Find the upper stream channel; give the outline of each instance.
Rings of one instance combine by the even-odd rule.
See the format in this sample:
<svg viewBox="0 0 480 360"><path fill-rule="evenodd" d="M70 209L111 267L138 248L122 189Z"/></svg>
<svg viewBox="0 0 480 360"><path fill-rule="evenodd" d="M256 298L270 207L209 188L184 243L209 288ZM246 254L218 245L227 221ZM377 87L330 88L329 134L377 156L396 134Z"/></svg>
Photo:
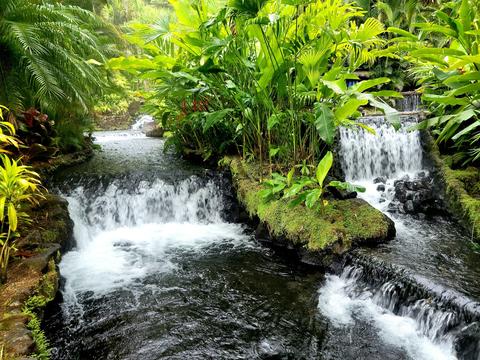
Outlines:
<svg viewBox="0 0 480 360"><path fill-rule="evenodd" d="M366 185L367 192L360 195L395 220L398 235L392 242L373 249L357 249L325 274L289 260L289 256L259 244L248 225L237 222L235 199L229 179L223 175L186 162L164 149L164 140L144 137L138 124L130 131L95 133L96 141L103 148L89 162L57 173L49 187L67 199L71 216L75 223L73 248L65 253L59 267L62 277L61 294L47 312L44 325L51 346L53 359L389 359L480 359L478 339L480 312L480 255L469 249L469 239L456 224L443 215L427 216L417 209L419 196L425 196L426 187L434 188L432 170L424 157L419 133L395 132L379 118L365 119L377 132L377 137L360 131L342 130L340 136L342 167L348 180ZM404 127L416 119L406 116Z"/></svg>

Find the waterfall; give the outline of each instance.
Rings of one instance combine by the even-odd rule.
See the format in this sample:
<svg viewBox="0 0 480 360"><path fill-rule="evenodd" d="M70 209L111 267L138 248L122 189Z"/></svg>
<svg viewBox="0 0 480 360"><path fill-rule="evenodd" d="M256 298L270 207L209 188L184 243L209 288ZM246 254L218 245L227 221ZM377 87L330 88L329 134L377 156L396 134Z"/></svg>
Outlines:
<svg viewBox="0 0 480 360"><path fill-rule="evenodd" d="M412 92L406 92L402 93L403 97L404 98L398 99L397 99L395 103L395 107L398 111L403 112L416 112L421 110L421 101L420 94L414 91L410 91Z"/></svg>
<svg viewBox="0 0 480 360"><path fill-rule="evenodd" d="M415 124L415 117L403 118L401 130L397 131L381 117L363 118L363 121L374 131L374 135L363 129L340 128L340 155L342 159L342 166L348 180L372 180L377 177L396 178L402 175L415 173L422 170L422 149L419 132L411 132L406 130Z"/></svg>
<svg viewBox="0 0 480 360"><path fill-rule="evenodd" d="M340 275L328 275L326 283L319 291L319 309L329 317L336 326L345 326L359 319L369 322L378 329L379 334L383 341L406 351L412 359L421 360L426 359L445 360L456 359L453 344L453 336L446 331L455 321L455 314L451 312L438 310L426 299L419 299L411 304L405 305L398 301L395 285L388 281L376 287L367 285L359 281L362 275L362 268L354 266L346 266Z"/></svg>
<svg viewBox="0 0 480 360"><path fill-rule="evenodd" d="M367 320L377 328L380 335L386 342L403 349L414 359L469 359L474 350L464 356L462 347L456 342L457 336L479 314L464 316L464 309L459 306L445 306L450 302L455 303L456 295L452 295L448 302L442 298L443 293L455 293L440 286L430 285L442 294L423 290L410 293L404 289L421 288L413 282L407 283L400 281L407 275L401 271L394 277L386 276L381 267L387 265L375 263L374 257L370 255L364 263L347 263L340 273L329 275L324 286L319 291L319 309L325 315L339 328L359 319ZM397 131L380 116L359 119L375 131L374 135L362 129L342 128L340 132L340 155L342 166L347 180L364 186L367 191L360 196L382 211L389 213L396 223L398 248L403 248L399 241L408 241L404 246L408 249L419 252L431 250L420 246L427 246L436 239L420 233L423 223L417 220L413 221L405 213L404 208L414 211L414 204L421 196L432 203L432 199L425 195L427 188L432 188L432 180L428 179L429 171L424 166L422 146L419 131L407 131L417 121L416 117L403 115L401 129ZM376 264L373 270L365 272L365 264ZM415 192L419 187L423 191L420 196ZM409 248L410 244L416 242L416 246Z"/></svg>
<svg viewBox="0 0 480 360"><path fill-rule="evenodd" d="M65 196L69 203L69 211L75 224L74 231L77 247L65 255L60 265L60 271L66 280L65 287L66 297L73 299L79 293L90 291L97 295L131 284L152 272L167 271L174 266L171 260L172 249L199 249L216 241L241 241L245 239L242 227L236 224L227 223L222 220L223 199L220 188L213 181L203 182L193 176L176 184L168 184L158 179L152 182L143 181L131 188L125 180L112 182L105 189L101 186L90 188L78 187Z"/></svg>
<svg viewBox="0 0 480 360"><path fill-rule="evenodd" d="M150 115L142 115L137 118L137 119L135 123L131 126L131 130L136 131L140 131L144 132L154 125L154 120L152 116Z"/></svg>

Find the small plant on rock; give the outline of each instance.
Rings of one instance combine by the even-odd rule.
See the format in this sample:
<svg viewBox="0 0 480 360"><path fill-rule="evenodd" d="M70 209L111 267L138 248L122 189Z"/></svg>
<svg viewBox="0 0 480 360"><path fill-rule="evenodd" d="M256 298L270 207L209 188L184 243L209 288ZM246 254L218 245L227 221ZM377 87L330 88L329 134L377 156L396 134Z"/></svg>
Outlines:
<svg viewBox="0 0 480 360"><path fill-rule="evenodd" d="M292 199L289 206L296 206L302 204L311 209L316 208L322 208L328 205L328 201L324 198L328 187L332 187L342 190L364 192L365 188L351 183L334 180L325 185L324 182L333 164L333 155L329 150L316 167L315 175L311 175L311 171L307 165L300 165L301 169L301 177L295 178L296 167L293 167L286 176L281 175L277 173L272 174L272 178L264 182L265 189L261 191L261 196L265 199L271 199L276 196L280 196L286 199Z"/></svg>

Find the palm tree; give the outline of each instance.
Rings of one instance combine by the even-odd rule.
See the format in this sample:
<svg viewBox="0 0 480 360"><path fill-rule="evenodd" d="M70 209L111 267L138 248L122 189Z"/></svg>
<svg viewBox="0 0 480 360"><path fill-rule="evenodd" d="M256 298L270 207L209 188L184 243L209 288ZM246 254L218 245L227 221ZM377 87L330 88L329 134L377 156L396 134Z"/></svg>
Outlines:
<svg viewBox="0 0 480 360"><path fill-rule="evenodd" d="M1 0L0 5L0 102L17 111L30 106L38 107L43 111L52 114L65 113L65 111L80 113L88 111L97 95L105 86L106 73L102 64L106 58L106 38L115 32L114 28L107 25L91 12L76 6L59 4L42 0Z"/></svg>

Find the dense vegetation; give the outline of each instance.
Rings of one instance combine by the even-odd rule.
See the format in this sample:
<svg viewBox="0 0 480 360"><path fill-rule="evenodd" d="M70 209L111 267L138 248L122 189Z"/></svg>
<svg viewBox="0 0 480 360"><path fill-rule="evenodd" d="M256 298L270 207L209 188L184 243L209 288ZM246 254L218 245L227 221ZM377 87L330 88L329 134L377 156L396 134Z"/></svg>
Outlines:
<svg viewBox="0 0 480 360"><path fill-rule="evenodd" d="M432 0L417 1L273 0L88 0L5 0L0 3L0 103L10 109L2 108L2 176L0 204L0 219L2 223L1 269L6 268L23 202L38 190L39 178L19 161L45 160L61 152L80 150L85 144L84 135L96 114L127 108L132 98L145 100L144 111L154 114L159 124L171 132L169 143L184 153L198 156L205 160L216 160L227 154L236 154L267 168L272 175L265 183L264 197L281 196L310 207L327 204L321 200L327 186L362 191L357 187L336 180L324 184L332 164L337 128L343 126L374 131L358 119L367 111L382 111L394 127L399 128L398 114L392 107L395 98L402 97L398 91L418 89L428 109L427 118L417 128L431 128L443 152L451 154L455 166L478 165L480 158L480 27L480 5L475 0L456 0L442 3Z"/></svg>

